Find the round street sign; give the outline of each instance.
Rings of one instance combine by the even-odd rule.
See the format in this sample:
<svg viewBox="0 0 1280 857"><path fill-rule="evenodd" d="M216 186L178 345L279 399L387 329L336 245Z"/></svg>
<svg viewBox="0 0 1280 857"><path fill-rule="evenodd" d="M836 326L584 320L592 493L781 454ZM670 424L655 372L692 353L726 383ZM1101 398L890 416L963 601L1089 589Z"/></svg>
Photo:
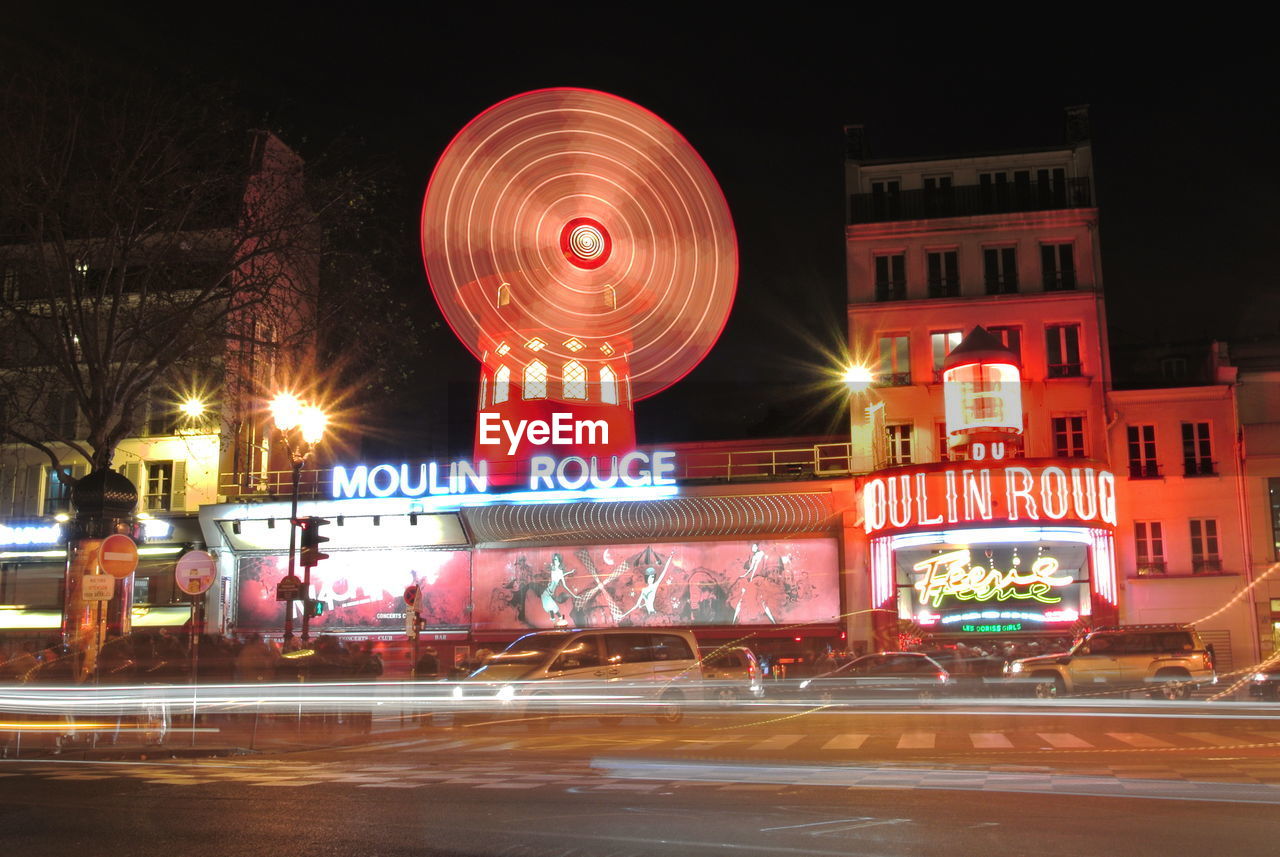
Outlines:
<svg viewBox="0 0 1280 857"><path fill-rule="evenodd" d="M105 538L101 544L99 556L99 563L103 571L118 579L124 579L134 572L138 563L138 552L137 547L133 540L124 534L114 534Z"/></svg>
<svg viewBox="0 0 1280 857"><path fill-rule="evenodd" d="M179 588L189 595L199 595L204 593L210 588L216 576L216 562L213 556L203 550L192 550L183 555L177 562L175 569L175 579Z"/></svg>

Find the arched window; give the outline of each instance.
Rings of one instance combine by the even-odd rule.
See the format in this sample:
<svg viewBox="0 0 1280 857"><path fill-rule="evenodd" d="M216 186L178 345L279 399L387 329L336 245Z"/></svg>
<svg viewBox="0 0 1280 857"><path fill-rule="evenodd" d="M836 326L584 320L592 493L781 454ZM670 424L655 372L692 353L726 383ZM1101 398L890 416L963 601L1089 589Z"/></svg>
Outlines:
<svg viewBox="0 0 1280 857"><path fill-rule="evenodd" d="M493 404L498 404L507 401L509 396L510 370L509 366L503 365L494 374Z"/></svg>
<svg viewBox="0 0 1280 857"><path fill-rule="evenodd" d="M601 398L602 402L609 404L618 404L618 392L616 376L612 369L606 366L600 370Z"/></svg>
<svg viewBox="0 0 1280 857"><path fill-rule="evenodd" d="M547 397L547 366L540 361L534 360L527 365L524 373L523 394L523 399L538 399Z"/></svg>
<svg viewBox="0 0 1280 857"><path fill-rule="evenodd" d="M580 362L570 360L563 365L563 373L562 398L567 399L587 399L587 370Z"/></svg>
<svg viewBox="0 0 1280 857"><path fill-rule="evenodd" d="M498 286L497 293L497 307L506 307L510 302L511 293L511 288L509 284L504 282Z"/></svg>

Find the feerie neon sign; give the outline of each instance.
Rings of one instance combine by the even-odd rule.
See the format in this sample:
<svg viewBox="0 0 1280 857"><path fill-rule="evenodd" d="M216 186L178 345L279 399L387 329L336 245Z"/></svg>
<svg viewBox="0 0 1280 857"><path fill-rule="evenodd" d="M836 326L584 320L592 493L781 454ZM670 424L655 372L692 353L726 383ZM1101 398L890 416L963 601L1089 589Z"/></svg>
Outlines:
<svg viewBox="0 0 1280 857"><path fill-rule="evenodd" d="M943 599L949 597L964 601L978 601L1032 600L1047 604L1060 603L1062 596L1053 590L1076 583L1071 576L1058 574L1059 566L1057 559L1050 557L1038 557L1025 572L1016 567L1006 572L977 565L970 566L971 555L969 550L962 549L931 557L914 565L914 570L923 573L925 577L915 583L922 604L940 607Z"/></svg>
<svg viewBox="0 0 1280 857"><path fill-rule="evenodd" d="M908 469L867 480L863 489L864 530L869 534L886 529L894 530L977 523L1059 520L1096 521L1116 525L1115 477L1109 471L1083 467L1005 465L1001 467Z"/></svg>

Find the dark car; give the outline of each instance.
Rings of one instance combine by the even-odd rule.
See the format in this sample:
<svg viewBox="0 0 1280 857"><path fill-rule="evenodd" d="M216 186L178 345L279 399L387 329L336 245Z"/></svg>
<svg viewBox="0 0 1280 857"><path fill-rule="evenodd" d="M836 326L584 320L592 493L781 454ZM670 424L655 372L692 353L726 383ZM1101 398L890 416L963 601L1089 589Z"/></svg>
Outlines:
<svg viewBox="0 0 1280 857"><path fill-rule="evenodd" d="M1280 665L1271 665L1266 670L1255 673L1249 685L1249 696L1273 700L1280 699Z"/></svg>
<svg viewBox="0 0 1280 857"><path fill-rule="evenodd" d="M948 671L934 659L924 654L912 652L884 652L861 656L833 670L796 682L789 689L791 694L825 704L846 699L862 699L891 701L906 699L929 699L956 692L956 682Z"/></svg>

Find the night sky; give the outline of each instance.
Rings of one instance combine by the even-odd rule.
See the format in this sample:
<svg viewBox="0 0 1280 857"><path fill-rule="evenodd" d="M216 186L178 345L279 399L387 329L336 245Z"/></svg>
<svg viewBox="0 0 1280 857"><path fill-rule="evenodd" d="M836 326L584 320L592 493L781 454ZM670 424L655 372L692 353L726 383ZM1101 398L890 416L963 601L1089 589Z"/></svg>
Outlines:
<svg viewBox="0 0 1280 857"><path fill-rule="evenodd" d="M34 51L44 44L75 44L103 56L125 56L164 73L232 83L246 106L306 156L343 136L368 163L392 164L405 192L389 204L401 209L412 239L427 178L446 143L471 117L509 95L546 86L580 86L608 91L651 109L680 130L705 159L725 191L738 231L741 271L736 305L717 348L682 384L638 406L638 432L642 442L786 436L838 431L841 419L834 406L820 407L819 386L843 338L843 124L866 124L874 157L979 151L1060 143L1065 105L1091 104L1105 285L1114 341L1280 335L1276 133L1276 74L1268 46L1252 43L1249 26L1165 23L1129 29L1109 20L1090 27L1083 7L1066 20L997 24L909 15L897 21L847 12L781 19L785 5L756 20L729 13L689 13L696 4L622 7L551 5L536 10L492 4L459 4L463 12L376 13L356 4L254 7L209 6L204 18L170 4L131 18L96 6L12 15L4 38ZM370 452L468 452L478 365L446 330L424 353L420 389L387 438L368 444ZM423 318L436 316L420 263L400 286L423 302ZM407 240L403 253L418 258L416 240Z"/></svg>

